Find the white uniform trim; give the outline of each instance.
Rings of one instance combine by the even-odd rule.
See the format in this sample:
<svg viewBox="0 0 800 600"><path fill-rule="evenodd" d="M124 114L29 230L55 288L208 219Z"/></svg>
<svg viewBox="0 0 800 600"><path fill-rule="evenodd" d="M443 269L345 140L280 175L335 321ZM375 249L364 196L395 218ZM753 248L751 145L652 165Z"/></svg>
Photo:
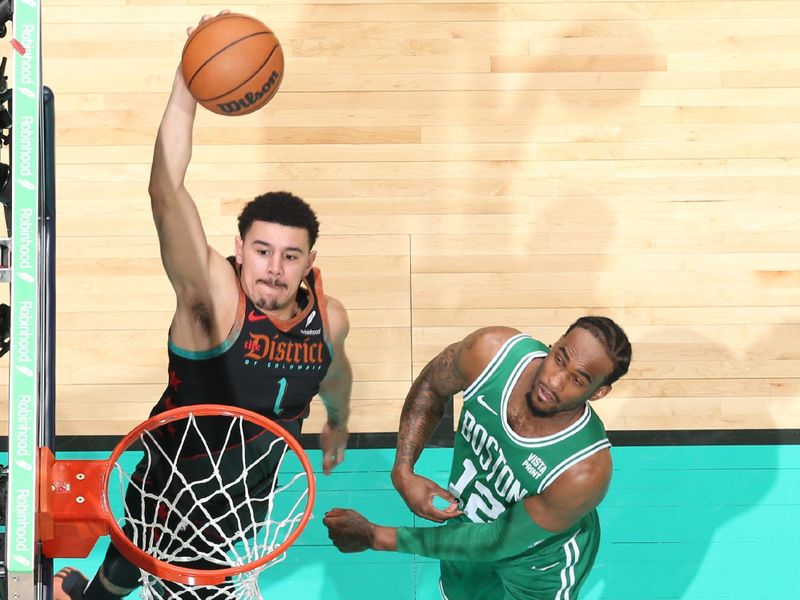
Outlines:
<svg viewBox="0 0 800 600"><path fill-rule="evenodd" d="M483 385L491 376L510 351L514 345L524 339L533 339L528 335L520 333L509 338L500 348L495 354L476 380L465 389L463 395L465 401L467 401L477 388Z"/></svg>
<svg viewBox="0 0 800 600"><path fill-rule="evenodd" d="M515 369L504 390L501 405L501 422L504 430L511 440L526 448L539 448L557 443L576 434L589 424L591 417L591 411L587 403L583 413L577 421L559 432L541 438L526 438L519 435L511 428L507 421L508 405L513 388L527 364L541 355L534 353L525 356Z"/></svg>
<svg viewBox="0 0 800 600"><path fill-rule="evenodd" d="M443 600L449 600L444 591L443 587L443 583L440 577L439 582L439 589L442 599Z"/></svg>
<svg viewBox="0 0 800 600"><path fill-rule="evenodd" d="M571 596L571 591L574 587L576 582L575 573L575 566L578 562L580 557L580 549L576 540L578 533L577 531L563 546L565 554L565 565L560 574L562 586L555 596L555 600L570 600Z"/></svg>

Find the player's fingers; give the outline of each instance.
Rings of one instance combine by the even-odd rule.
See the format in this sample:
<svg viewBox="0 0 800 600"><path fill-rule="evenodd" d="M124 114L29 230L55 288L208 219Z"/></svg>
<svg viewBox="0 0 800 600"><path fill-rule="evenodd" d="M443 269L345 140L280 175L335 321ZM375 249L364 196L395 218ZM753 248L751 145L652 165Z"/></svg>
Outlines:
<svg viewBox="0 0 800 600"><path fill-rule="evenodd" d="M458 515L462 514L462 512L459 508L458 503L454 502L444 509L444 512L449 513L455 513L454 516L458 516Z"/></svg>
<svg viewBox="0 0 800 600"><path fill-rule="evenodd" d="M441 523L450 518L450 515L441 510L437 509L431 506L420 515L429 520L437 523Z"/></svg>
<svg viewBox="0 0 800 600"><path fill-rule="evenodd" d="M445 500L450 503L457 503L458 501L453 494L437 485L433 483L434 487L433 494Z"/></svg>
<svg viewBox="0 0 800 600"><path fill-rule="evenodd" d="M458 516L463 513L458 508L458 502L452 495L442 490L443 493L432 495L430 502L426 509L429 516L425 517L440 523ZM447 504L443 505L444 503L440 501L436 502L440 497L446 500Z"/></svg>
<svg viewBox="0 0 800 600"><path fill-rule="evenodd" d="M333 508L326 512L323 517L323 523L327 525L334 520L341 516L345 513L345 509L337 508Z"/></svg>
<svg viewBox="0 0 800 600"><path fill-rule="evenodd" d="M449 507L443 511L444 515L443 522L460 516L464 513L458 507L457 505L452 505L454 506Z"/></svg>
<svg viewBox="0 0 800 600"><path fill-rule="evenodd" d="M328 476L332 470L344 460L344 447L341 447L324 453L323 460L323 473Z"/></svg>
<svg viewBox="0 0 800 600"><path fill-rule="evenodd" d="M438 508L430 501L428 501L422 505L418 511L415 511L418 515L422 517L437 523L440 523L449 518L449 514Z"/></svg>
<svg viewBox="0 0 800 600"><path fill-rule="evenodd" d="M455 513L449 513L445 512L441 513L443 514L442 518L437 522L442 523L455 518L461 516L462 513L460 511Z"/></svg>
<svg viewBox="0 0 800 600"><path fill-rule="evenodd" d="M323 456L323 472L325 476L330 475L331 471L336 464L338 464L336 461L336 451L326 451Z"/></svg>

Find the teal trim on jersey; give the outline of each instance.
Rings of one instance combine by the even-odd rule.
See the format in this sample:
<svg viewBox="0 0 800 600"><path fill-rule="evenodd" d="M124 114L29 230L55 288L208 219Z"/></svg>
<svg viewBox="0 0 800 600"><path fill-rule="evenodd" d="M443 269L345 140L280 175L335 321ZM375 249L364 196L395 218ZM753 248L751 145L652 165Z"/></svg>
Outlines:
<svg viewBox="0 0 800 600"><path fill-rule="evenodd" d="M168 347L169 351L176 355L189 360L205 360L220 356L229 350L235 343L242 331L243 327L243 311L241 315L235 319L234 323L227 337L218 345L208 350L202 351L193 351L182 348L176 345L168 337ZM240 304L237 311L237 315L246 308L244 296L240 294Z"/></svg>
<svg viewBox="0 0 800 600"><path fill-rule="evenodd" d="M176 355L189 360L206 360L223 354L231 348L239 336L238 332L235 336L230 336L220 344L215 347L205 351L192 351L181 348L174 344L169 339L168 347L171 352Z"/></svg>
<svg viewBox="0 0 800 600"><path fill-rule="evenodd" d="M518 334L508 339L495 354L482 372L471 385L465 389L463 395L464 401L468 400L477 388L483 385L491 376L497 368L516 344L525 339L533 340L530 335L522 334Z"/></svg>

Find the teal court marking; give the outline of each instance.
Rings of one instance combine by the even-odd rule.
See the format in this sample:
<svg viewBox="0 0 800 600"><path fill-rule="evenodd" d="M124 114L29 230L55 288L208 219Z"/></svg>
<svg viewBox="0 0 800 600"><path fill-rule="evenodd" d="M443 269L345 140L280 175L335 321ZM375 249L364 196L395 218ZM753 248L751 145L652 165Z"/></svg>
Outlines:
<svg viewBox="0 0 800 600"><path fill-rule="evenodd" d="M800 519L800 446L682 446L678 447L621 447L613 449L615 470L611 489L600 510L604 536L597 562L579 600L764 600L778 598L800 598L800 547ZM392 487L389 476L394 450L349 450L344 461L330 477L318 475L318 497L313 518L283 562L265 571L260 580L264 598L296 597L305 600L373 600L378 589L382 600L438 600L438 564L434 560L390 553L341 554L331 546L321 521L324 512L335 506L356 508L378 523L390 525L426 524L412 516ZM448 478L451 450L427 449L421 457L418 471L442 484ZM69 564L93 574L104 554L105 544L101 545L84 561L57 560L57 568ZM321 452L308 451L314 469L321 471ZM96 453L82 457L103 458L108 454ZM138 455L126 456L133 466Z"/></svg>

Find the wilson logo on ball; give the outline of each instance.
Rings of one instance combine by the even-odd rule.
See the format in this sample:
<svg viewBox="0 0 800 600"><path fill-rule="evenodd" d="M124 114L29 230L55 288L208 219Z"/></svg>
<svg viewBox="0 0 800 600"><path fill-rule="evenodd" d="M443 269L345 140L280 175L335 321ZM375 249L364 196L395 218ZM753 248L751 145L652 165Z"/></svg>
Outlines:
<svg viewBox="0 0 800 600"><path fill-rule="evenodd" d="M265 97L269 97L272 89L276 83L280 80L280 73L273 71L269 78L260 89L254 92L247 92L242 98L229 102L216 104L220 111L226 114L232 114L257 104Z"/></svg>

